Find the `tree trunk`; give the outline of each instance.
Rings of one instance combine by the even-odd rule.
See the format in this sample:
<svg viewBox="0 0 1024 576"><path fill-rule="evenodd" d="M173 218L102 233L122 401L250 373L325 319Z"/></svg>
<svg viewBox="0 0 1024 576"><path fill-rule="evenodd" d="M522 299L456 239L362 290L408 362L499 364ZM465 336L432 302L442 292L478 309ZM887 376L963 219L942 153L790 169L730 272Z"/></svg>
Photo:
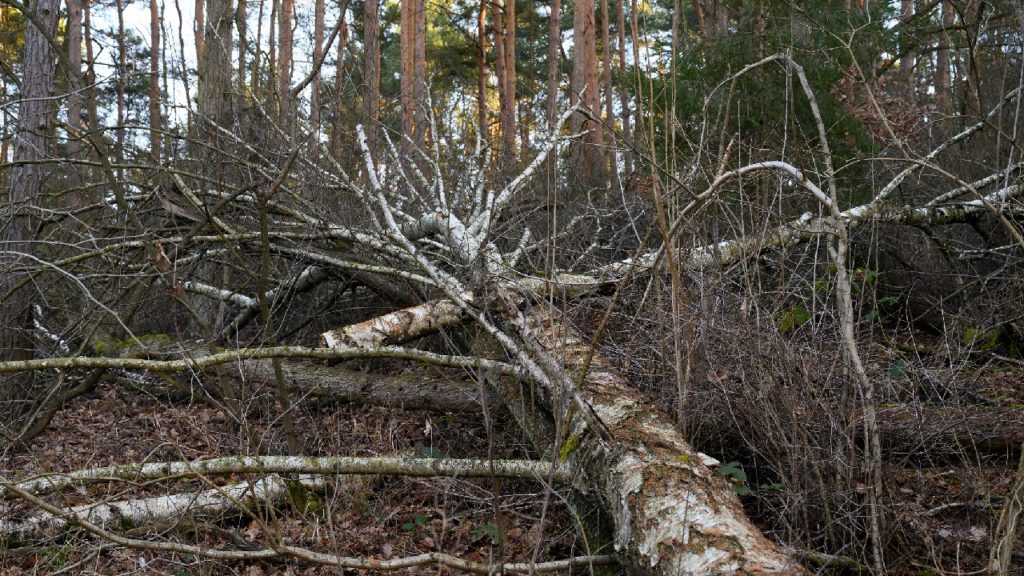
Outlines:
<svg viewBox="0 0 1024 576"><path fill-rule="evenodd" d="M487 65L488 37L486 21L487 9L490 0L480 0L477 18L477 78L478 134L482 142L486 144L489 139L487 93Z"/></svg>
<svg viewBox="0 0 1024 576"><path fill-rule="evenodd" d="M161 52L160 35L160 18L158 0L150 0L149 4L150 12L150 67L149 106L150 140L151 153L155 163L159 164L161 157L161 137L159 131L162 125L161 118L160 91L160 56Z"/></svg>
<svg viewBox="0 0 1024 576"><path fill-rule="evenodd" d="M320 109L321 103L320 93L321 89L321 76L319 65L314 71L314 75L311 84L310 109L311 139L312 143L311 150L315 152L319 136L321 117ZM324 15L325 9L324 0L315 0L314 17L313 52L313 59L314 65L319 62L324 50L323 44L324 28ZM339 17L344 18L343 12Z"/></svg>
<svg viewBox="0 0 1024 576"><path fill-rule="evenodd" d="M83 7L83 0L66 0L67 16L67 39L68 61L71 68L68 72L68 123L71 128L79 133L68 135L68 155L72 158L77 157L81 148L82 114L84 98L82 93L83 87L81 82ZM2 161L6 161L5 156Z"/></svg>
<svg viewBox="0 0 1024 576"><path fill-rule="evenodd" d="M620 78L625 78L626 72L626 57L624 0L617 0L616 4L617 16L618 47L619 69ZM620 84L619 91L622 120L622 137L625 144L628 148L632 142L631 131L631 116L629 104L629 94L624 84ZM633 153L632 149L626 149L624 156L624 173L627 177L633 170Z"/></svg>
<svg viewBox="0 0 1024 576"><path fill-rule="evenodd" d="M948 47L950 40L950 31L954 23L955 13L951 0L944 0L941 5L942 15L942 33L938 38L939 47L936 51L936 62L934 82L935 88L935 98L941 110L946 111L952 103L951 92L950 51Z"/></svg>
<svg viewBox="0 0 1024 576"><path fill-rule="evenodd" d="M235 24L238 35L238 59L237 63L238 83L238 87L239 93L244 95L250 93L246 86L247 69L246 62L248 57L249 47L247 19L248 15L247 9L248 1L244 0L240 0L236 9L235 20Z"/></svg>
<svg viewBox="0 0 1024 576"><path fill-rule="evenodd" d="M14 270L19 266L35 265L19 254L31 255L34 251L32 242L38 219L32 214L42 193L44 182L50 171L48 165L33 163L46 157L51 119L52 96L56 55L50 42L56 40L56 30L59 12L59 0L39 0L31 5L33 20L26 24L23 73L19 102L19 117L17 123L9 192L4 226L0 226L0 245L5 253L0 261L0 294L7 294L22 276ZM31 327L31 303L30 286L25 286L0 303L0 360L25 359L33 356L33 347L29 335Z"/></svg>
<svg viewBox="0 0 1024 576"><path fill-rule="evenodd" d="M343 152L344 136L342 132L342 121L348 108L347 102L341 96L346 75L345 70L345 54L347 49L349 30L345 19L348 7L348 1L340 2L342 20L337 49L334 89L334 98L335 106L332 123L332 130L331 149L339 162L346 156ZM371 143L369 133L373 131L372 125L367 125L366 129L368 141L368 145ZM364 27L371 23L364 21Z"/></svg>
<svg viewBox="0 0 1024 576"><path fill-rule="evenodd" d="M909 46L910 42L906 35L903 35L904 40L901 44L900 73L901 78L907 87L908 93L912 96L915 91L915 81L913 71L915 59L914 51ZM914 15L914 0L901 0L901 20L904 27L909 27L911 21Z"/></svg>
<svg viewBox="0 0 1024 576"><path fill-rule="evenodd" d="M613 102L614 98L614 88L612 76L612 50L610 38L610 15L608 0L601 0L601 14L602 22L601 26L602 50L602 82L604 89L605 122L607 126L605 140L609 144L606 163L609 167L611 179L613 186L617 179L617 164L614 144L615 140L615 122Z"/></svg>
<svg viewBox="0 0 1024 576"><path fill-rule="evenodd" d="M501 155L503 172L508 174L515 169L517 152L515 144L516 136L516 12L515 0L506 0L493 3L492 10L496 33L495 38L499 95L499 120L502 142Z"/></svg>
<svg viewBox="0 0 1024 576"><path fill-rule="evenodd" d="M194 6L195 22L195 38L196 58L199 63L203 62L205 50L206 35L206 11L205 0L195 0Z"/></svg>
<svg viewBox="0 0 1024 576"><path fill-rule="evenodd" d="M547 56L548 62L547 95L547 127L552 130L556 125L559 114L558 96L560 91L560 66L561 44L561 0L550 0L550 13Z"/></svg>
<svg viewBox="0 0 1024 576"><path fill-rule="evenodd" d="M414 63L415 10L418 0L401 0L400 5L400 101L402 117L402 130L403 138L401 144L403 155L407 158L411 157L410 141L414 140L416 132L413 73Z"/></svg>
<svg viewBox="0 0 1024 576"><path fill-rule="evenodd" d="M596 50L594 8L594 0L579 0L574 4L573 31L574 44L572 85L571 92L571 103L574 107L582 99L582 106L586 111L574 115L570 120L570 130L574 133L588 131L581 140L574 141L570 149L570 168L576 188L589 189L603 187L605 182L603 161L602 142L602 128L599 123L590 118L600 118L601 110L596 61Z"/></svg>
<svg viewBox="0 0 1024 576"><path fill-rule="evenodd" d="M85 76L86 90L86 104L88 112L88 128L90 132L98 131L99 127L98 108L96 88L95 60L92 37L91 16L91 2L84 2L83 17L84 33L86 57L86 72Z"/></svg>
<svg viewBox="0 0 1024 576"><path fill-rule="evenodd" d="M371 153L375 153L378 130L378 124L380 104L380 38L379 9L378 0L367 0L364 4L364 52L363 72L365 87L363 98L363 122L367 139L367 146Z"/></svg>
<svg viewBox="0 0 1024 576"><path fill-rule="evenodd" d="M222 126L230 126L232 111L232 70L233 28L234 12L232 0L207 0L206 5L207 11L206 26L204 32L205 44L199 66L198 111L201 117L200 126L210 121ZM199 133L210 136L215 133L204 126Z"/></svg>
<svg viewBox="0 0 1024 576"><path fill-rule="evenodd" d="M583 378L578 374L589 355L589 347L578 332L565 326L552 306L543 303L532 306L526 313L525 327L518 331L565 367L568 376L582 381L579 391L592 414L599 418L609 437L606 441L595 437L583 417L573 418L567 442L557 448L560 459L575 471L574 487L603 510L614 522L614 545L629 573L663 575L729 573L770 574L805 574L804 570L758 531L748 519L729 481L711 469L718 462L688 446L667 415L653 406L599 354L593 357ZM323 334L323 342L330 347L358 346L369 349L397 344L462 322L462 309L450 301L433 301ZM557 414L547 391L531 395L502 387L515 385L498 384L497 396L514 404L516 398L533 398L541 406L532 414ZM568 393L563 388L552 393ZM523 407L509 406L513 412Z"/></svg>
<svg viewBox="0 0 1024 576"><path fill-rule="evenodd" d="M281 0L280 9L278 13L278 66L277 70L279 118L286 133L290 133L293 120L291 116L294 112L290 93L292 72L293 46L292 24L294 17L294 0Z"/></svg>
<svg viewBox="0 0 1024 576"><path fill-rule="evenodd" d="M413 87L415 131L415 143L421 150L425 148L427 127L426 112L429 99L426 86L426 60L425 49L426 27L426 0L415 0L414 5L413 18L414 30L413 63Z"/></svg>

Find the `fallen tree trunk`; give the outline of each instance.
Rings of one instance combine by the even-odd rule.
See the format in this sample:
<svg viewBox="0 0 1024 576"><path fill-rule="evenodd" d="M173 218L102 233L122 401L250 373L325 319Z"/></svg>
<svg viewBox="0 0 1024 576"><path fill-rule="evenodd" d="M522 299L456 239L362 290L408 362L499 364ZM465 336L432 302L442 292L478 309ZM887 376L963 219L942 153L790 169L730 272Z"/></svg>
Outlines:
<svg viewBox="0 0 1024 576"><path fill-rule="evenodd" d="M130 463L63 473L51 473L17 482L15 488L34 494L63 489L73 485L119 481L172 480L187 477L200 477L250 473L271 474L390 475L421 477L544 478L551 476L554 481L566 482L570 479L566 469L559 468L552 473L550 464L535 461L401 457L300 456L230 456L203 460L138 463ZM11 491L0 484L0 499L11 496Z"/></svg>
<svg viewBox="0 0 1024 576"><path fill-rule="evenodd" d="M251 482L234 484L193 493L183 493L154 497L81 505L64 510L62 515L78 518L98 527L122 529L142 525L151 524L185 515L214 515L238 508L240 502L275 501L288 493L288 480L276 475L270 475ZM0 520L0 537L17 541L41 537L68 526L69 520L49 511L23 520L8 519ZM321 489L325 484L323 477L302 477L299 482L308 489Z"/></svg>
<svg viewBox="0 0 1024 576"><path fill-rule="evenodd" d="M501 405L492 393L485 391L482 397L478 386L469 382L419 376L397 376L358 372L339 367L305 362L283 362L282 366L286 380L296 393L314 401L333 402L347 402L378 406L445 412L480 412L483 402L492 408ZM244 380L272 383L275 377L271 360L253 360L230 365L231 370Z"/></svg>
<svg viewBox="0 0 1024 576"><path fill-rule="evenodd" d="M543 304L533 307L527 315L528 328L540 345L562 360L570 373L585 371L581 393L611 435L611 443L597 442L579 417L573 420L568 442L558 451L570 466L585 473L577 478L577 488L597 497L614 522L614 547L631 573L665 575L690 574L802 574L806 571L776 544L766 539L747 517L728 479L711 469L719 462L695 450L686 442L667 414L650 404L606 359L594 354L588 366L583 366L590 348L580 332L564 324L553 307Z"/></svg>
<svg viewBox="0 0 1024 576"><path fill-rule="evenodd" d="M956 457L983 455L1013 456L1019 451L1024 440L1024 413L1018 408L990 407L930 407L898 406L880 409L878 415L884 448L888 454L913 457L946 459Z"/></svg>
<svg viewBox="0 0 1024 576"><path fill-rule="evenodd" d="M747 517L730 483L711 469L718 461L695 451L680 435L668 415L650 404L600 356L595 356L585 376L582 396L610 434L608 443L591 436L583 418L575 418L569 441L557 451L572 469L580 471L574 480L574 487L598 503L614 522L614 545L629 573L661 575L727 573L766 574L804 574L804 569L777 545L765 538ZM463 321L462 309L454 303L429 302L322 335L328 347L384 346L406 341ZM580 369L589 348L578 331L564 327L553 308L542 303L531 308L523 333L533 336L540 348L559 359L570 372ZM522 397L519 393L499 390L498 396L507 401ZM545 394L535 396L543 405ZM541 407L553 414L551 405Z"/></svg>

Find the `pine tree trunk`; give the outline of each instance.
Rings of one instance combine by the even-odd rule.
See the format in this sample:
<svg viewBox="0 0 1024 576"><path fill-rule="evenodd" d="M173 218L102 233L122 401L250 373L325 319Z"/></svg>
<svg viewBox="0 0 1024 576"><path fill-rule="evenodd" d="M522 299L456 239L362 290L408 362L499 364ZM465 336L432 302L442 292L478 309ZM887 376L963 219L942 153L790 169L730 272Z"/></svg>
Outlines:
<svg viewBox="0 0 1024 576"><path fill-rule="evenodd" d="M414 139L416 130L414 111L414 85L413 81L415 20L414 13L417 0L401 0L400 11L400 101L402 116L402 128L403 136L401 147L406 158L410 157L412 153L409 142Z"/></svg>
<svg viewBox="0 0 1024 576"><path fill-rule="evenodd" d="M56 54L50 42L55 40L59 9L59 0L38 0L31 5L37 23L29 22L26 26L23 70L13 158L14 166L11 171L8 201L5 207L7 214L1 219L7 223L0 227L0 240L4 253L0 258L0 294L6 294L22 279L16 267L31 264L18 254L30 254L34 251L32 241L37 223L32 208L37 204L50 169L44 164L33 163L44 158L48 147ZM29 331L31 327L31 284L15 292L0 303L0 360L29 359L33 354Z"/></svg>
<svg viewBox="0 0 1024 576"><path fill-rule="evenodd" d="M239 94L247 94L246 83L247 69L246 65L249 49L247 17L248 19L247 6L248 2L245 0L240 0L236 10L235 21L235 25L238 35L238 59L237 63L238 83Z"/></svg>
<svg viewBox="0 0 1024 576"><path fill-rule="evenodd" d="M205 0L195 0L194 6L195 22L195 45L197 62L202 62L204 57L206 32L205 20L206 12Z"/></svg>
<svg viewBox="0 0 1024 576"><path fill-rule="evenodd" d="M159 131L161 127L160 92L160 57L161 51L160 36L160 18L158 0L150 0L149 4L150 12L150 77L149 100L150 143L152 157L156 163L160 163L161 153L161 139Z"/></svg>
<svg viewBox="0 0 1024 576"><path fill-rule="evenodd" d="M222 126L230 125L232 110L232 61L234 12L232 0L206 0L207 22L204 32L205 43L199 68L198 103L198 110L201 117L200 126L210 121ZM202 128L199 133L213 135L207 128Z"/></svg>
<svg viewBox="0 0 1024 576"><path fill-rule="evenodd" d="M907 86L908 94L913 95L915 91L913 70L915 59L914 51L910 49L908 41L904 41L900 47L902 53L900 60L900 74L904 83ZM913 0L901 0L901 19L906 27L914 15L914 4Z"/></svg>
<svg viewBox="0 0 1024 576"><path fill-rule="evenodd" d="M321 87L321 76L319 65L314 73L311 83L310 108L311 140L311 150L315 153L319 139L319 135L321 119L321 99L320 95ZM324 0L315 0L314 17L313 52L313 60L315 66L323 54L324 18Z"/></svg>
<svg viewBox="0 0 1024 576"><path fill-rule="evenodd" d="M380 103L380 38L379 9L378 0L367 0L364 4L364 51L363 74L366 87L363 97L363 121L367 138L367 145L372 154L376 149Z"/></svg>
<svg viewBox="0 0 1024 576"><path fill-rule="evenodd" d="M554 129L559 115L558 97L560 82L561 28L561 0L550 0L549 40L547 56L548 60L547 98L547 124L549 129Z"/></svg>
<svg viewBox="0 0 1024 576"><path fill-rule="evenodd" d="M477 63L477 93L478 115L478 135L485 144L488 140L489 133L487 115L488 111L487 98L487 64L488 38L486 20L488 0L480 0L477 18L477 40L478 44Z"/></svg>
<svg viewBox="0 0 1024 576"><path fill-rule="evenodd" d="M617 0L616 4L617 16L617 29L619 68L620 78L625 78L627 69L626 64L625 21L624 0ZM631 146L632 138L631 114L629 104L629 96L625 86L620 83L619 90L620 103L622 118L622 137L627 148ZM632 149L627 149L624 155L624 173L626 177L633 172L633 153Z"/></svg>
<svg viewBox="0 0 1024 576"><path fill-rule="evenodd" d="M515 144L516 136L516 24L516 11L515 0L504 0L500 5L501 11L495 10L494 17L496 24L501 21L501 42L503 48L499 57L503 59L499 74L500 128L502 133L502 159L503 169L508 173L515 168L517 152Z"/></svg>
<svg viewBox="0 0 1024 576"><path fill-rule="evenodd" d="M278 87L279 117L286 132L290 133L292 106L292 100L290 94L290 88L292 72L293 46L292 23L294 16L294 0L281 0L280 10L278 14Z"/></svg>
<svg viewBox="0 0 1024 576"><path fill-rule="evenodd" d="M425 49L426 27L426 0L415 0L413 14L414 34L413 59L413 82L414 106L413 113L415 124L415 143L422 151L426 144L426 133L427 129L426 110L428 99L426 84L426 64Z"/></svg>
<svg viewBox="0 0 1024 576"><path fill-rule="evenodd" d="M571 102L574 107L581 97L585 113L574 114L570 121L570 128L573 133L588 131L581 141L574 142L570 150L570 167L577 188L592 189L603 187L605 183L602 147L602 127L590 117L597 118L601 115L600 97L598 84L594 10L594 0L578 0L574 6L574 45Z"/></svg>
<svg viewBox="0 0 1024 576"><path fill-rule="evenodd" d="M67 39L68 61L71 68L68 72L68 124L76 131L82 131L83 88L81 80L83 7L82 0L66 0L67 16ZM73 158L77 157L82 147L80 134L69 134L68 145L68 155ZM6 160L5 156L2 161Z"/></svg>

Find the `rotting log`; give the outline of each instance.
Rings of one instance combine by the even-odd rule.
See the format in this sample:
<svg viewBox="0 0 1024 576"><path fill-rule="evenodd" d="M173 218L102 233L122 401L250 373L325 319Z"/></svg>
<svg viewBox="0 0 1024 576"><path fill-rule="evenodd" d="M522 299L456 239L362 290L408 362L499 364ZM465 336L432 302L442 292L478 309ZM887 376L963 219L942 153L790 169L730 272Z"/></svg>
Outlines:
<svg viewBox="0 0 1024 576"><path fill-rule="evenodd" d="M890 455L942 459L975 455L1014 456L1024 442L1024 411L1017 408L986 406L972 406L950 407L902 405L880 409L878 415L884 450Z"/></svg>
<svg viewBox="0 0 1024 576"><path fill-rule="evenodd" d="M575 417L568 442L558 450L571 468L580 472L575 476L574 487L599 504L614 523L614 546L630 574L670 575L689 574L806 574L805 569L765 536L749 521L735 492L725 477L712 471L718 461L691 448L674 425L668 415L653 406L599 355L593 356L581 393L611 434L611 442L600 442L587 431L583 419ZM359 345L370 347L397 344L463 321L464 316L456 304L437 301L405 309L322 335L327 347ZM587 356L588 345L578 331L565 327L553 308L540 303L529 310L525 332L533 336L541 348L560 360L571 374ZM498 389L498 396L505 400L521 397ZM535 396L544 403L545 394Z"/></svg>
<svg viewBox="0 0 1024 576"><path fill-rule="evenodd" d="M282 366L287 383L298 394L306 398L305 402L347 402L378 406L445 412L479 412L484 401L493 409L501 404L493 394L485 390L482 397L480 388L473 383L450 379L405 375L398 376L359 372L335 366L330 366L308 362L283 362ZM253 360L231 365L231 369L243 379L269 383L275 381L272 363L267 360Z"/></svg>

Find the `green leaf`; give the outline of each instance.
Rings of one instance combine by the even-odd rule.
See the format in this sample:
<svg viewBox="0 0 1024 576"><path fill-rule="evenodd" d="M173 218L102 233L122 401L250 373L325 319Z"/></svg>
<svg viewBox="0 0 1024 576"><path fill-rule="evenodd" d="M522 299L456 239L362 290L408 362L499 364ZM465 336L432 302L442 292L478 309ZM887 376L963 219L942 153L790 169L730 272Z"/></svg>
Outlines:
<svg viewBox="0 0 1024 576"><path fill-rule="evenodd" d="M752 493L751 489L745 484L733 484L733 487L737 495L743 496Z"/></svg>
<svg viewBox="0 0 1024 576"><path fill-rule="evenodd" d="M799 304L782 315L776 322L779 332L784 334L789 332L802 325L811 319L811 313L804 305Z"/></svg>
<svg viewBox="0 0 1024 576"><path fill-rule="evenodd" d="M737 480L741 482L746 482L747 476L740 466L739 462L733 461L720 466L716 471L721 474Z"/></svg>
<svg viewBox="0 0 1024 576"><path fill-rule="evenodd" d="M890 365L888 372L889 378L892 380L900 380L907 374L908 364L904 361L900 360Z"/></svg>

